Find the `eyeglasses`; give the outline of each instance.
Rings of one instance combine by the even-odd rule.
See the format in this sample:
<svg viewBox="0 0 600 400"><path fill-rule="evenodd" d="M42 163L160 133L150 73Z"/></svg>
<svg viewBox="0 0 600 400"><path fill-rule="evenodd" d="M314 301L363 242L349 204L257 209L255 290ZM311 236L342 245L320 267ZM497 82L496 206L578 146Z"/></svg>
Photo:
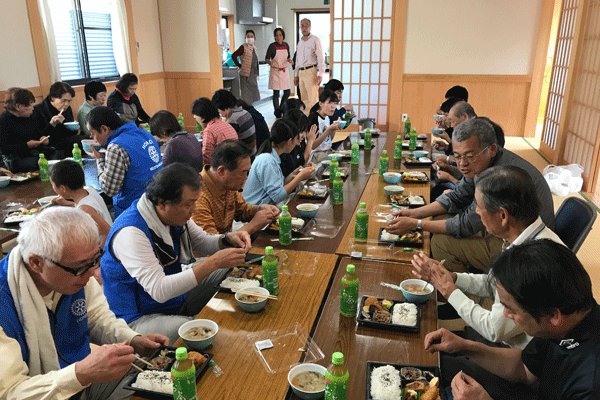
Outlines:
<svg viewBox="0 0 600 400"><path fill-rule="evenodd" d="M104 255L104 250L101 248L99 248L99 254L90 263L83 267L76 269L70 268L63 265L51 259L44 257L42 257L65 271L70 273L75 276L80 276L84 274L99 264L102 256Z"/></svg>
<svg viewBox="0 0 600 400"><path fill-rule="evenodd" d="M459 156L455 154L453 156L458 164L460 161L464 161L468 163L471 163L477 159L477 157L487 150L490 147L488 146L482 150L478 153L474 155L472 154L461 156Z"/></svg>

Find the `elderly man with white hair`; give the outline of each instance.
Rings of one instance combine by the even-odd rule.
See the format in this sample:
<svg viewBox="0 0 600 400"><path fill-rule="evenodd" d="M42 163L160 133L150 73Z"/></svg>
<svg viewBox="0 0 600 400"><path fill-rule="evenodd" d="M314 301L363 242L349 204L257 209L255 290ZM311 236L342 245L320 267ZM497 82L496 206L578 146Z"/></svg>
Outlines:
<svg viewBox="0 0 600 400"><path fill-rule="evenodd" d="M3 361L0 365L0 399L39 399L43 398L62 399L76 398L87 399L125 399L131 396L118 386L135 360L134 353L146 355L162 345L169 345L169 339L159 334L139 335L111 312L100 287L95 279L90 279L97 268L103 252L99 245L99 231L93 219L81 210L64 207L54 207L43 212L23 225L17 240L18 244L0 263L0 345ZM94 350L90 350L90 342L101 346Z"/></svg>

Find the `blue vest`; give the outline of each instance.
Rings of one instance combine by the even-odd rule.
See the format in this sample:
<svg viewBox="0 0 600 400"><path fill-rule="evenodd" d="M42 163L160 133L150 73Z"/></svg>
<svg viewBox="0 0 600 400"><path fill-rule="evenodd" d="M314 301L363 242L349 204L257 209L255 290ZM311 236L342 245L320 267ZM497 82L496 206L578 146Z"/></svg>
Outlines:
<svg viewBox="0 0 600 400"><path fill-rule="evenodd" d="M147 224L137 209L137 200L115 220L107 237L104 249L105 253L101 261L101 270L104 292L109 304L110 308L118 318L123 318L128 324L144 315L159 313L166 314L177 314L185 298L185 294L173 298L163 303L156 302L129 273L115 256L112 249L113 236L124 227L133 226L142 230L154 248L151 234ZM182 227L172 227L171 232L175 252L179 258L179 239L182 231ZM179 260L164 268L165 275L172 275L182 271Z"/></svg>
<svg viewBox="0 0 600 400"><path fill-rule="evenodd" d="M124 181L120 191L117 195L113 197L113 204L115 212L115 216L119 216L122 212L130 206L133 201L139 199L152 179L155 172L162 168L162 160L159 147L157 141L146 131L138 127L132 121L122 126L110 135L105 146L114 143L120 146L128 153L130 160L130 165L125 175Z"/></svg>
<svg viewBox="0 0 600 400"><path fill-rule="evenodd" d="M48 315L55 346L58 354L60 367L63 368L73 363L83 360L90 352L88 322L84 288L71 295L62 295L57 305L55 312L48 310ZM22 358L25 363L29 363L29 351L23 327L20 322L7 279L10 252L0 263L0 324L6 335L18 341L21 348Z"/></svg>

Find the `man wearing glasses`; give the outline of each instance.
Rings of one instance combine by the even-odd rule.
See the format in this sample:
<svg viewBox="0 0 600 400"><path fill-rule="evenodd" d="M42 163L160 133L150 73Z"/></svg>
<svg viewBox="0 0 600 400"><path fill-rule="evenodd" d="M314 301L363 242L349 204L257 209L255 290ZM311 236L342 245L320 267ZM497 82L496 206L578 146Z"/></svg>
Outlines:
<svg viewBox="0 0 600 400"><path fill-rule="evenodd" d="M169 339L159 334L140 335L128 327L125 321L116 318L109 308L101 288L95 279L91 279L103 253L99 246L99 232L93 219L81 210L65 207L54 207L41 213L23 226L17 240L18 244L0 264L0 346L4 362L0 365L0 398L7 399L38 398L73 398L78 399L125 398L127 391L119 387L135 359L134 353L148 355L161 345L169 345ZM99 345L93 352L90 348L90 342Z"/></svg>
<svg viewBox="0 0 600 400"><path fill-rule="evenodd" d="M467 272L470 267L485 271L491 260L501 249L503 241L487 232L479 216L475 211L477 205L475 199L475 182L477 175L488 168L499 165L512 165L522 168L531 176L536 188L536 192L541 204L540 216L548 228L554 229L554 210L551 192L545 180L538 170L528 162L510 151L498 146L494 130L490 123L481 118L474 118L459 124L453 132L453 150L457 165L464 178L457 183L455 190L440 196L430 204L419 208L400 210L394 214L395 218L390 223L386 229L389 233L401 235L416 229L421 229L435 234L431 241L432 257L437 260L446 259L445 267L452 272ZM426 218L445 215L451 214L450 218L422 221Z"/></svg>

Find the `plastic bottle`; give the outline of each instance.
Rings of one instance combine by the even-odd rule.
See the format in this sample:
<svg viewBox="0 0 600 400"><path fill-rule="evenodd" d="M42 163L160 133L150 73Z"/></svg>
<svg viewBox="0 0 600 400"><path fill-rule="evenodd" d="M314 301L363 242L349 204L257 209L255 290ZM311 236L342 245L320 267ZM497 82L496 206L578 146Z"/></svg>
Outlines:
<svg viewBox="0 0 600 400"><path fill-rule="evenodd" d="M355 239L360 240L367 240L368 236L368 221L369 215L366 209L366 203L362 201L356 215L355 228Z"/></svg>
<svg viewBox="0 0 600 400"><path fill-rule="evenodd" d="M349 377L349 372L344 363L344 355L340 352L334 352L332 356L332 364L330 365L325 373L326 384L325 393L325 400L346 400Z"/></svg>
<svg viewBox="0 0 600 400"><path fill-rule="evenodd" d="M352 113L350 112L346 112L345 117L345 126L347 127L350 123L352 119Z"/></svg>
<svg viewBox="0 0 600 400"><path fill-rule="evenodd" d="M380 160L379 176L382 177L384 173L388 172L389 164L389 159L387 155L387 150L383 150Z"/></svg>
<svg viewBox="0 0 600 400"><path fill-rule="evenodd" d="M203 130L203 128L201 124L197 121L196 122L196 133L201 133Z"/></svg>
<svg viewBox="0 0 600 400"><path fill-rule="evenodd" d="M411 126L410 117L407 117L407 118L404 125L405 126L404 133L405 135L409 135L411 131Z"/></svg>
<svg viewBox="0 0 600 400"><path fill-rule="evenodd" d="M49 181L49 171L48 162L43 153L40 153L39 156L38 164L40 172L40 175L41 181Z"/></svg>
<svg viewBox="0 0 600 400"><path fill-rule="evenodd" d="M273 254L273 247L268 245L265 249L266 257L262 260L263 274L263 281L264 287L268 290L271 295L279 295L278 270L278 260Z"/></svg>
<svg viewBox="0 0 600 400"><path fill-rule="evenodd" d="M359 145L357 140L353 140L352 146L351 149L351 164L359 164Z"/></svg>
<svg viewBox="0 0 600 400"><path fill-rule="evenodd" d="M342 316L353 317L356 315L357 309L359 286L359 279L355 273L355 266L349 263L346 268L347 273L341 278L341 291L340 312Z"/></svg>
<svg viewBox="0 0 600 400"><path fill-rule="evenodd" d="M365 132L364 143L364 149L367 150L371 150L372 146L372 135L370 131L370 128L367 128Z"/></svg>
<svg viewBox="0 0 600 400"><path fill-rule="evenodd" d="M182 131L185 131L185 123L184 118L182 113L180 111L178 118L177 117L178 122L181 127Z"/></svg>
<svg viewBox="0 0 600 400"><path fill-rule="evenodd" d="M333 156L331 161L330 162L329 167L330 175L329 180L330 178L330 182L334 182L335 178L336 178L336 174L339 170L339 163L337 159L337 156Z"/></svg>
<svg viewBox="0 0 600 400"><path fill-rule="evenodd" d="M402 139L401 135L397 135L396 142L395 140L394 150L393 159L400 159L402 156Z"/></svg>
<svg viewBox="0 0 600 400"><path fill-rule="evenodd" d="M292 243L292 223L291 216L288 210L288 205L282 205L282 211L279 216L279 243L282 245L288 245Z"/></svg>
<svg viewBox="0 0 600 400"><path fill-rule="evenodd" d="M74 145L73 143L73 148L72 153L74 161L82 165L82 155L81 150L76 142Z"/></svg>
<svg viewBox="0 0 600 400"><path fill-rule="evenodd" d="M144 125L144 129L149 133L151 134L151 130L148 123L145 123Z"/></svg>
<svg viewBox="0 0 600 400"><path fill-rule="evenodd" d="M171 369L171 374L173 382L173 396L175 400L198 400L196 389L196 377L195 375L196 371L192 360L188 359L187 349L184 347L179 347L176 351L176 360Z"/></svg>
<svg viewBox="0 0 600 400"><path fill-rule="evenodd" d="M343 180L342 180L340 172L336 172L336 177L333 183L332 194L332 202L334 205L338 205L343 204Z"/></svg>
<svg viewBox="0 0 600 400"><path fill-rule="evenodd" d="M412 151L416 150L417 144L417 135L416 128L413 128L411 132L410 131L409 150Z"/></svg>

